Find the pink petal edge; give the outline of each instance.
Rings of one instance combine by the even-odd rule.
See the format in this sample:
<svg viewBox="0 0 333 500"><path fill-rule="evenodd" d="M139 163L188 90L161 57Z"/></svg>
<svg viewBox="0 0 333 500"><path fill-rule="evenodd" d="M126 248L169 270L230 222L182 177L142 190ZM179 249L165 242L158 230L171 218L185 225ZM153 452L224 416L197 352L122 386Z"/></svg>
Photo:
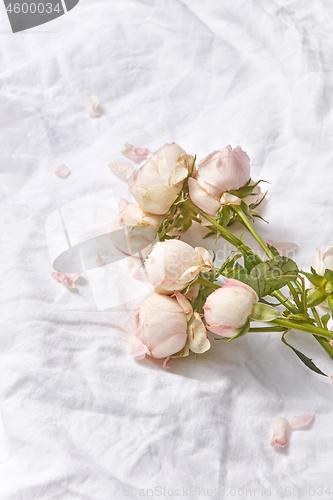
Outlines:
<svg viewBox="0 0 333 500"><path fill-rule="evenodd" d="M313 413L307 413L309 414L305 414L293 417L290 423L290 427L293 431L294 430L300 429L305 427L312 421L314 417Z"/></svg>
<svg viewBox="0 0 333 500"><path fill-rule="evenodd" d="M287 420L285 418L279 417L273 422L273 435L271 439L270 443L272 447L279 446L283 447L288 443L288 439L287 434L289 425Z"/></svg>
<svg viewBox="0 0 333 500"><path fill-rule="evenodd" d="M149 153L150 150L147 148L142 148L136 147L129 143L125 143L121 149L121 151L123 155L128 157L134 161L136 162L140 162L144 161L147 157Z"/></svg>

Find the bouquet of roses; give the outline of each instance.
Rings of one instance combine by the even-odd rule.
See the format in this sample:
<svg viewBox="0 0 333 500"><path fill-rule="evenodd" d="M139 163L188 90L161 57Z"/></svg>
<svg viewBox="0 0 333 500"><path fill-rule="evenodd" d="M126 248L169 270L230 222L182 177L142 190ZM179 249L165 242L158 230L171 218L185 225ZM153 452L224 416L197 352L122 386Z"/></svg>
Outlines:
<svg viewBox="0 0 333 500"><path fill-rule="evenodd" d="M294 329L313 336L333 359L332 321L333 303L333 245L323 253L318 249L314 264L310 271L300 270L295 261L285 256L278 246L263 240L254 228L253 221L261 216L257 209L265 196L258 185L263 181L253 182L250 176L250 158L239 146L234 149L230 146L213 152L196 165L196 158L188 154L176 144L168 144L149 156L144 164L132 174L129 180L129 189L138 204L126 203L118 216L118 227L131 227L129 234L132 243L138 238L147 238L150 243L148 253L142 261L147 276L155 291L138 305L136 312L136 330L130 341L130 353L139 360L146 356L165 359L164 366L173 358L188 356L191 350L196 355L202 354L212 347L208 332L231 341L243 336L248 332L281 332L281 340L312 370L319 374L325 375L309 358L287 342L286 337L289 330ZM216 238L224 238L234 248L219 268L214 263L214 254L203 247L194 248L180 240L182 233L188 230L194 221L207 228L207 236L215 234ZM237 220L251 233L265 253L264 258L254 251L232 232L232 226Z"/></svg>

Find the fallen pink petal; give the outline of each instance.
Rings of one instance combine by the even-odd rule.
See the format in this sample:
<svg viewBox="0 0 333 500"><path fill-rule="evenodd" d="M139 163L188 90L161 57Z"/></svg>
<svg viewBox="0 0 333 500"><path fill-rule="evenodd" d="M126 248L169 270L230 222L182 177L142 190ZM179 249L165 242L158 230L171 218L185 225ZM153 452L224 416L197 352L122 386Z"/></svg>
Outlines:
<svg viewBox="0 0 333 500"><path fill-rule="evenodd" d="M271 439L270 443L272 447L279 446L283 447L288 443L288 439L287 434L289 426L287 419L286 419L282 417L279 417L274 421L273 426L273 435Z"/></svg>
<svg viewBox="0 0 333 500"><path fill-rule="evenodd" d="M105 266L105 262L103 258L101 257L99 253L97 253L97 257L95 263L96 261L97 266L101 267L104 266Z"/></svg>
<svg viewBox="0 0 333 500"><path fill-rule="evenodd" d="M99 102L98 98L94 95L88 94L89 99L90 97L91 103L91 107L88 112L91 118L98 118L102 116L102 114L99 109Z"/></svg>
<svg viewBox="0 0 333 500"><path fill-rule="evenodd" d="M305 427L312 421L314 417L313 413L309 413L302 415L293 417L290 423L290 429L292 430L296 430L301 429Z"/></svg>
<svg viewBox="0 0 333 500"><path fill-rule="evenodd" d="M70 175L70 171L66 165L64 164L62 164L56 169L55 174L57 177L62 178L66 178Z"/></svg>
<svg viewBox="0 0 333 500"><path fill-rule="evenodd" d="M78 286L74 283L79 279L81 273L69 273L55 272L51 274L52 278L55 279L58 283L62 284L65 288L72 289L76 288Z"/></svg>
<svg viewBox="0 0 333 500"><path fill-rule="evenodd" d="M136 147L128 143L125 143L121 149L122 154L136 162L140 162L144 161L147 157L149 153L150 149L144 148Z"/></svg>
<svg viewBox="0 0 333 500"><path fill-rule="evenodd" d="M125 181L128 181L133 173L135 169L133 165L131 163L125 162L116 161L110 164L109 163L109 167L113 173L114 173L120 178Z"/></svg>
<svg viewBox="0 0 333 500"><path fill-rule="evenodd" d="M289 256L299 248L297 244L290 242L275 242L271 240L267 239L262 240L267 244L273 246L278 252L280 256L288 257Z"/></svg>

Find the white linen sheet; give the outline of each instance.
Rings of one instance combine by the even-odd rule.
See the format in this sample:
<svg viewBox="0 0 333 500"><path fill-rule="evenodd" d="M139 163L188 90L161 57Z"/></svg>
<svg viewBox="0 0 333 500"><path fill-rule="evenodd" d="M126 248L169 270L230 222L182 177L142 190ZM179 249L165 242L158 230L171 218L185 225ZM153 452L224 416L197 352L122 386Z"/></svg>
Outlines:
<svg viewBox="0 0 333 500"><path fill-rule="evenodd" d="M165 0L81 0L72 11L49 24L12 35L4 8L0 8L1 278L1 341L0 500L105 500L140 497L189 498L262 497L263 491L274 500L291 492L291 498L330 498L333 493L332 452L333 381L310 372L280 340L280 334L250 334L227 345L213 340L212 349L195 361L194 356L172 362L166 371L157 360L134 361L127 352L127 340L133 329L134 299L120 307L98 310L86 273L81 276L78 288L71 292L51 279L52 267L45 236L45 223L49 215L69 202L111 188L117 200L129 196L127 185L112 174L107 164L123 158L119 149L126 142L154 150L173 140L200 159L216 148L240 145L251 157L252 178L269 180L269 192L262 213L269 223L255 222L262 235L274 241L291 241L300 245L296 257L301 268L310 268L316 249L333 243L332 218L333 154L332 135L333 3L325 0L238 0ZM316 417L307 430L294 432L286 449L271 448L272 423L279 415L288 419L312 411ZM293 331L288 337L330 376L333 372L333 363L313 338ZM103 113L102 118L90 119L88 93L99 97ZM205 230L195 230L184 235L184 240L199 245ZM58 179L53 172L64 162L72 172L67 179ZM213 249L214 239L204 241Z"/></svg>

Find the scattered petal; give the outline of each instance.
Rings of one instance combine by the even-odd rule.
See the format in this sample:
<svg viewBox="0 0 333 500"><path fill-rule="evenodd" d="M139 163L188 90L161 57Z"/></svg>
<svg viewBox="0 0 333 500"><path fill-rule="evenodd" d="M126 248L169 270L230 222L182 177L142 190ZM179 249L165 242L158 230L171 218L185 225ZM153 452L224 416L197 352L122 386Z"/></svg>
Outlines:
<svg viewBox="0 0 333 500"><path fill-rule="evenodd" d="M264 242L276 248L280 256L284 256L286 257L290 256L290 252L294 252L298 249L298 245L294 243L290 242L275 242L271 240L267 239L264 239Z"/></svg>
<svg viewBox="0 0 333 500"><path fill-rule="evenodd" d="M105 262L103 258L98 254L100 253L97 253L97 257L95 263L96 261L97 266L102 267L100 266L105 266Z"/></svg>
<svg viewBox="0 0 333 500"><path fill-rule="evenodd" d="M296 416L291 420L290 425L290 429L295 430L300 429L305 427L312 421L314 417L313 413L307 413L309 414L299 415L301 416Z"/></svg>
<svg viewBox="0 0 333 500"><path fill-rule="evenodd" d="M69 273L55 272L51 274L52 278L56 280L57 282L62 284L65 287L69 289L73 289L77 287L78 286L74 283L79 279L80 273Z"/></svg>
<svg viewBox="0 0 333 500"><path fill-rule="evenodd" d="M98 98L94 95L92 95L88 94L89 99L90 98L92 105L88 112L91 118L97 118L102 116L102 112L101 114L98 109L99 103L99 102Z"/></svg>
<svg viewBox="0 0 333 500"><path fill-rule="evenodd" d="M287 419L280 417L279 417L274 421L273 426L273 430L274 432L271 440L270 443L272 447L279 446L283 447L284 446L288 443L287 433L289 425Z"/></svg>
<svg viewBox="0 0 333 500"><path fill-rule="evenodd" d="M128 143L125 143L121 149L121 151L123 155L128 157L134 161L136 162L140 162L144 161L147 157L149 153L149 149L136 147Z"/></svg>
<svg viewBox="0 0 333 500"><path fill-rule="evenodd" d="M62 178L67 178L70 174L70 172L68 168L65 164L62 164L56 169L55 174L57 177Z"/></svg>
<svg viewBox="0 0 333 500"><path fill-rule="evenodd" d="M109 163L109 167L113 173L114 173L120 178L125 181L128 181L133 173L135 169L133 165L131 163L125 162L116 161L110 164Z"/></svg>
<svg viewBox="0 0 333 500"><path fill-rule="evenodd" d="M171 359L171 358L169 355L165 360L163 364L163 369L170 369L169 365L168 367L167 365Z"/></svg>

